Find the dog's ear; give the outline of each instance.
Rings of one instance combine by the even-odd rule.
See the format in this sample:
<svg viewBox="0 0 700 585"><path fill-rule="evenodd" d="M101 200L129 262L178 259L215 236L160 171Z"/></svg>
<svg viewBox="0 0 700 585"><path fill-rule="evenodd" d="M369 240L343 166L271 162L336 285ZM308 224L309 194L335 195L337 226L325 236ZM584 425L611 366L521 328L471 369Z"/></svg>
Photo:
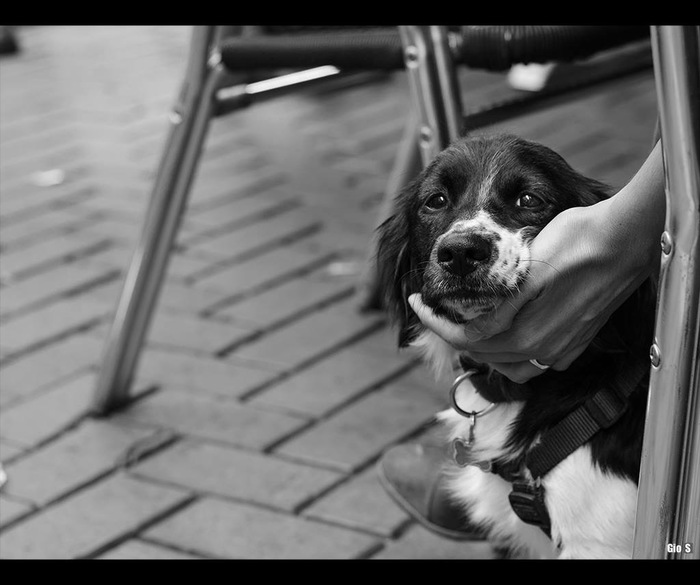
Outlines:
<svg viewBox="0 0 700 585"><path fill-rule="evenodd" d="M611 187L601 182L586 176L576 170L558 153L546 146L536 142L519 139L519 143L529 145L524 149L519 150L523 159L527 160L547 176L555 187L559 197L566 207L575 206L587 206L592 205L610 197L612 193Z"/></svg>
<svg viewBox="0 0 700 585"><path fill-rule="evenodd" d="M393 214L378 227L377 264L379 283L385 308L399 329L398 342L399 347L405 347L416 338L421 329L419 320L408 303L408 297L412 294L420 291L422 287L422 278L412 254L410 208L417 195L418 181L412 183L395 198Z"/></svg>

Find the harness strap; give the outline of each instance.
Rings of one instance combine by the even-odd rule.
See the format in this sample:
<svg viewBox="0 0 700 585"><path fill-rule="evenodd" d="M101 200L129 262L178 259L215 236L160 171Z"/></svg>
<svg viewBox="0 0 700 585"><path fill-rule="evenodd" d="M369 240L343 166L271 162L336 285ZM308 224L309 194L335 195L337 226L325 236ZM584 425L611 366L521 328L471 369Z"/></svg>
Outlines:
<svg viewBox="0 0 700 585"><path fill-rule="evenodd" d="M613 425L628 410L629 398L643 378L648 369L646 364L638 362L622 379L620 374L614 385L600 390L544 434L540 442L525 455L525 466L530 472L532 478L528 478L521 467L517 472L513 462L499 465L492 465L491 471L498 474L512 484L512 491L509 495L509 501L512 509L523 522L539 527L551 539L551 521L545 503L544 487L541 483L541 478L572 453L587 442L598 432Z"/></svg>
<svg viewBox="0 0 700 585"><path fill-rule="evenodd" d="M618 376L615 386L603 388L545 433L538 444L530 450L526 456L526 466L534 479L542 477L572 453L591 439L596 433L613 425L626 412L629 402L629 398L648 370L647 365L638 361L630 371L625 372L624 377Z"/></svg>

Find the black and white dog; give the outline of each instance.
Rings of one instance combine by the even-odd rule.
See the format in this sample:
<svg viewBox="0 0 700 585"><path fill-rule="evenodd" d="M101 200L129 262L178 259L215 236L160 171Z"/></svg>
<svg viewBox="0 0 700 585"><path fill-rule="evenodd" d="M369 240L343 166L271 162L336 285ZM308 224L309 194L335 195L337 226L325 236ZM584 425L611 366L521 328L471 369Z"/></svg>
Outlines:
<svg viewBox="0 0 700 585"><path fill-rule="evenodd" d="M466 137L447 148L395 200L395 214L379 227L378 264L387 306L399 327L399 345L419 347L432 365L453 367L456 362L473 373L458 389L459 408L468 413L490 407L473 429L474 419L455 409L437 415L446 424L448 439L464 450L451 475L451 494L464 508L471 522L482 526L493 541L510 548L517 555L544 558L626 558L631 557L638 478L648 383L648 351L652 340L656 284L649 278L611 317L585 352L565 371L548 370L525 384L517 384L495 371L459 355L438 336L424 328L406 301L409 295L419 292L434 312L458 323L489 310L510 296L527 277L530 261L529 243L550 220L567 208L592 205L609 196L607 187L578 173L548 147L510 135ZM583 432L576 420L579 414L594 420L593 429ZM539 507L543 521L526 517ZM556 461L547 466L538 450ZM544 469L535 478L534 466ZM525 511L517 510L525 498Z"/></svg>

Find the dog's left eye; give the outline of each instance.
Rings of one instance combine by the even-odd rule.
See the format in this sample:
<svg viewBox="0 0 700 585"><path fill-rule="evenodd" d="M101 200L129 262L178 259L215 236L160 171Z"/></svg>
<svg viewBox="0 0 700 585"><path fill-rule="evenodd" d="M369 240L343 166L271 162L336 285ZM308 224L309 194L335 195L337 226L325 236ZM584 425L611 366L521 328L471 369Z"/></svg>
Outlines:
<svg viewBox="0 0 700 585"><path fill-rule="evenodd" d="M432 210L436 210L441 209L447 206L448 200L446 196L441 194L435 194L426 200L424 205L428 208Z"/></svg>
<svg viewBox="0 0 700 585"><path fill-rule="evenodd" d="M518 197L515 203L516 206L530 209L540 207L544 202L538 197L529 193L524 193Z"/></svg>

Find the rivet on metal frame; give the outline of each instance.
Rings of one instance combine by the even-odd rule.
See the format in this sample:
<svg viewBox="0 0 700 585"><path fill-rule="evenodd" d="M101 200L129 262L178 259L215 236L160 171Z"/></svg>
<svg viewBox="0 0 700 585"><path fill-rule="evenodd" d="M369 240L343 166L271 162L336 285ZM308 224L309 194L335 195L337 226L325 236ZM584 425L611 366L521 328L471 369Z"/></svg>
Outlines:
<svg viewBox="0 0 700 585"><path fill-rule="evenodd" d="M664 231L661 237L661 245L662 251L665 255L669 255L671 253L673 246L670 234L666 231Z"/></svg>
<svg viewBox="0 0 700 585"><path fill-rule="evenodd" d="M207 62L207 65L212 69L218 66L222 61L222 57L221 53L218 49L214 49L211 53Z"/></svg>
<svg viewBox="0 0 700 585"><path fill-rule="evenodd" d="M426 146L430 145L433 139L433 133L432 129L428 126L421 126L420 131L419 138L421 145Z"/></svg>
<svg viewBox="0 0 700 585"><path fill-rule="evenodd" d="M414 45L410 45L405 48L404 56L407 66L416 66L418 61L419 55L418 48Z"/></svg>
<svg viewBox="0 0 700 585"><path fill-rule="evenodd" d="M653 343L650 348L650 357L651 365L655 368L659 368L661 361L661 354L659 346L655 343Z"/></svg>

